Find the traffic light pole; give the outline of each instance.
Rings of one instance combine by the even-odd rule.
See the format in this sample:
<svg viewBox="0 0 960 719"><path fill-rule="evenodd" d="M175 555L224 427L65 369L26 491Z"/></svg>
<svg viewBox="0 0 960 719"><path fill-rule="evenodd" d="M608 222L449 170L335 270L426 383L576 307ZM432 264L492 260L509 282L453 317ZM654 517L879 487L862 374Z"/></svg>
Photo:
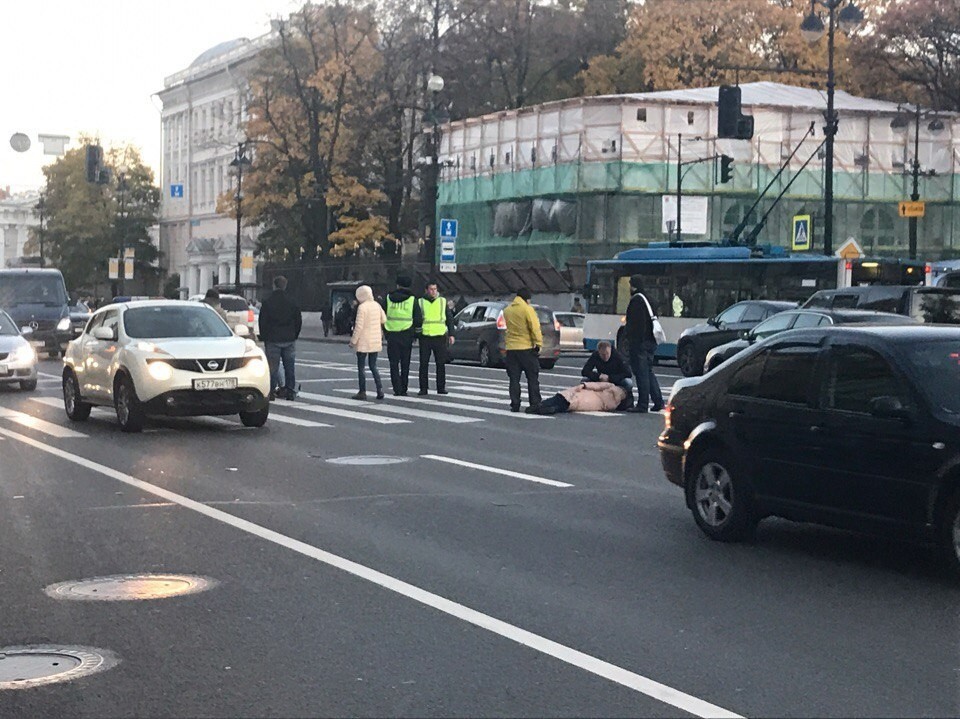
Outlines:
<svg viewBox="0 0 960 719"><path fill-rule="evenodd" d="M911 200L916 203L920 198L919 189L919 176L920 172L919 153L919 125L921 117L920 105L915 105L915 114L914 153L912 167L912 187ZM918 218L914 215L909 218L908 255L911 260L916 259L918 247Z"/></svg>
<svg viewBox="0 0 960 719"><path fill-rule="evenodd" d="M679 244L681 240L681 223L682 175L682 154L681 150L682 142L682 134L678 134L677 159L677 166L676 213L676 240Z"/></svg>

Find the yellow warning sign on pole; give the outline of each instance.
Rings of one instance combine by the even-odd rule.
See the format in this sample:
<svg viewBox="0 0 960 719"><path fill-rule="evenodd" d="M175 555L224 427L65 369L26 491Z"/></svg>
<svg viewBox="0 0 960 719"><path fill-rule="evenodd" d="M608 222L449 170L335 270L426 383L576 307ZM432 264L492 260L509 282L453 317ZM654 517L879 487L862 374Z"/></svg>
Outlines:
<svg viewBox="0 0 960 719"><path fill-rule="evenodd" d="M917 217L925 217L925 202L921 201L903 201L899 203L899 215L906 218Z"/></svg>

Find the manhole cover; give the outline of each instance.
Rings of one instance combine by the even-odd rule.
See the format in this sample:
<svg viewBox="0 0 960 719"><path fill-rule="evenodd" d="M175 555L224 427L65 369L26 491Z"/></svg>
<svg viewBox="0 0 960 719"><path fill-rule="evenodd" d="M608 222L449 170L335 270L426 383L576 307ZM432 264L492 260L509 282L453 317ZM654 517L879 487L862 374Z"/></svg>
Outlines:
<svg viewBox="0 0 960 719"><path fill-rule="evenodd" d="M197 593L215 586L214 580L198 576L182 575L141 574L143 575L120 575L69 581L48 586L44 591L50 596L56 599L115 601L158 599Z"/></svg>
<svg viewBox="0 0 960 719"><path fill-rule="evenodd" d="M118 660L112 653L103 650L84 647L65 647L49 645L0 647L0 690L11 689L25 689L47 684L72 680L106 670L116 664Z"/></svg>
<svg viewBox="0 0 960 719"><path fill-rule="evenodd" d="M351 456L332 458L325 460L330 463L342 465L388 465L397 464L409 461L408 457L387 456L379 455L362 455L358 456Z"/></svg>

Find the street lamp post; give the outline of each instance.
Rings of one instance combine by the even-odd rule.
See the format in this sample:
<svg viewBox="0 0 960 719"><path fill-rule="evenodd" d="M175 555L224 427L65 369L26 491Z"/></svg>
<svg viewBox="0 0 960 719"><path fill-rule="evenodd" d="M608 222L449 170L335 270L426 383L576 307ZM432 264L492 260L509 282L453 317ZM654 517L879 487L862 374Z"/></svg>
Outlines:
<svg viewBox="0 0 960 719"><path fill-rule="evenodd" d="M912 121L914 125L913 150L913 159L911 165L912 184L911 201L916 202L920 201L919 184L919 178L922 173L919 158L919 132L921 120L925 117L933 117L927 128L932 132L943 129L943 122L937 118L934 111L923 111L919 105L914 105L909 111L909 115L898 115L891 123L891 127L895 129L905 128ZM918 251L918 218L915 214L908 217L908 253L910 259L916 259ZM898 110L902 112L907 106L898 106Z"/></svg>
<svg viewBox="0 0 960 719"><path fill-rule="evenodd" d="M124 285L126 264L125 255L125 241L126 227L125 204L126 180L126 175L128 168L126 164L121 164L118 168L118 187L120 210L118 221L119 225L118 229L119 243L118 278L118 295L124 295Z"/></svg>
<svg viewBox="0 0 960 719"><path fill-rule="evenodd" d="M851 0L811 0L811 12L803 21L800 28L804 38L811 42L816 42L821 38L826 30L828 38L827 101L827 108L824 116L826 121L824 129L825 136L824 221L824 254L830 256L833 252L833 193L834 141L838 125L838 119L835 109L835 74L834 67L835 45L835 31L837 24L845 32L853 31L863 20L863 14ZM815 10L817 3L828 11L828 23L826 27ZM842 6L840 13L835 12Z"/></svg>
<svg viewBox="0 0 960 719"><path fill-rule="evenodd" d="M422 213L423 235L425 239L425 250L428 254L430 266L430 275L434 276L436 269L436 230L437 224L436 217L439 188L439 147L441 136L438 103L438 95L443 90L444 82L443 77L432 73L427 82L427 89L430 94L430 101L429 118L431 122L429 164L425 179L424 198L424 205Z"/></svg>
<svg viewBox="0 0 960 719"><path fill-rule="evenodd" d="M41 269L45 266L44 243L44 222L45 200L44 194L40 193L38 201L35 207L39 214L39 227L38 231L39 243L40 265Z"/></svg>
<svg viewBox="0 0 960 719"><path fill-rule="evenodd" d="M237 134L238 143L235 158L231 161L230 166L235 168L237 173L236 208L236 216L235 281L235 290L237 294L241 294L240 272L241 268L241 234L242 212L242 181L244 164L250 166L251 162L246 155L246 139L241 132Z"/></svg>

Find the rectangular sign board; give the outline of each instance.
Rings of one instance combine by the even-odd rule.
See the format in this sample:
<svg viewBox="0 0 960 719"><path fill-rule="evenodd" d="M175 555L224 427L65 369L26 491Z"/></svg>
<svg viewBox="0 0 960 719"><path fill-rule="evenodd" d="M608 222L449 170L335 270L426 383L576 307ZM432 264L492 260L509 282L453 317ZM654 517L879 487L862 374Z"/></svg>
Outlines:
<svg viewBox="0 0 960 719"><path fill-rule="evenodd" d="M457 265L454 261L454 263L441 262L439 268L440 272L447 273L457 273Z"/></svg>
<svg viewBox="0 0 960 719"><path fill-rule="evenodd" d="M925 202L921 201L904 201L899 203L899 215L906 218L917 217L925 217Z"/></svg>
<svg viewBox="0 0 960 719"><path fill-rule="evenodd" d="M795 215L792 221L792 251L806 251L811 249L812 243L812 221L810 215Z"/></svg>
<svg viewBox="0 0 960 719"><path fill-rule="evenodd" d="M683 196L681 208L681 232L685 235L706 235L708 231L708 198L704 196ZM662 232L666 233L675 232L677 213L677 199L675 195L663 195L662 200Z"/></svg>
<svg viewBox="0 0 960 719"><path fill-rule="evenodd" d="M108 263L108 275L109 279L114 280L119 278L119 258L109 258Z"/></svg>

